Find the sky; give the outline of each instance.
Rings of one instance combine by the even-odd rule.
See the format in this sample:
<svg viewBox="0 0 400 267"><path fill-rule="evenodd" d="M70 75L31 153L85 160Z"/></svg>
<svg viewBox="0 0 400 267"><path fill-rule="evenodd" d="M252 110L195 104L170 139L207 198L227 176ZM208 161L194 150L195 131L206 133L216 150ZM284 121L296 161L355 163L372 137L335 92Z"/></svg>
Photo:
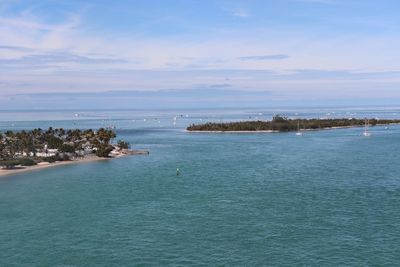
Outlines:
<svg viewBox="0 0 400 267"><path fill-rule="evenodd" d="M0 109L107 108L254 107L307 106L396 105L400 99L400 1L394 0L160 0L120 0L116 1L100 0L0 0Z"/></svg>

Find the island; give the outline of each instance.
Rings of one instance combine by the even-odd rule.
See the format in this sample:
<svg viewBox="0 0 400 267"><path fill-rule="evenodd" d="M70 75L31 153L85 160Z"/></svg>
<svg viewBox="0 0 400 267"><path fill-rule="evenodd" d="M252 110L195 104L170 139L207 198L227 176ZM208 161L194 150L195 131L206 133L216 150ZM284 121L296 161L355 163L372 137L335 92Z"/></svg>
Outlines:
<svg viewBox="0 0 400 267"><path fill-rule="evenodd" d="M96 131L89 129L85 130L73 129L66 130L62 128L56 129L51 127L45 130L39 128L28 131L7 131L3 133L0 132L0 176L29 170L40 169L45 167L112 158L116 158L127 155L138 154L149 154L149 151L131 150L128 142L119 139L116 143L111 142L116 138L116 133L111 129L101 128Z"/></svg>
<svg viewBox="0 0 400 267"><path fill-rule="evenodd" d="M285 132L305 130L332 129L333 128L358 127L367 125L369 126L395 124L400 123L400 119L367 119L345 118L319 119L290 119L280 115L275 115L271 121L263 121L259 120L255 121L222 122L210 122L203 124L193 124L186 128L187 131L192 132Z"/></svg>

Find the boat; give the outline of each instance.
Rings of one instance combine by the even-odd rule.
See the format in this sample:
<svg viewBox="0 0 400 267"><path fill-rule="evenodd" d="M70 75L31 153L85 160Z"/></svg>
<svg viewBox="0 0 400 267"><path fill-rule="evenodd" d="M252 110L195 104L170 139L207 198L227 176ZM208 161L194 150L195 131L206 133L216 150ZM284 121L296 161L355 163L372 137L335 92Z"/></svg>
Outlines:
<svg viewBox="0 0 400 267"><path fill-rule="evenodd" d="M294 134L297 136L302 136L303 134L300 130L299 123L299 119L298 121L297 128L297 132Z"/></svg>
<svg viewBox="0 0 400 267"><path fill-rule="evenodd" d="M369 124L369 122L366 118L365 120L365 128L363 134L363 136L368 137L372 135L368 130Z"/></svg>

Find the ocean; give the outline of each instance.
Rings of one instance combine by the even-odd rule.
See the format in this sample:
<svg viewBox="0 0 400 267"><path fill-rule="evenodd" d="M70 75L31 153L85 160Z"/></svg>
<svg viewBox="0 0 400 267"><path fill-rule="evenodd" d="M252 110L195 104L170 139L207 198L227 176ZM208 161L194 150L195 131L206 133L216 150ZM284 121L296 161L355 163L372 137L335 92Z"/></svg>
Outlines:
<svg viewBox="0 0 400 267"><path fill-rule="evenodd" d="M225 121L269 119L276 113L292 117L315 117L400 118L400 108L318 108L312 109L173 110L146 111L142 110L38 111L0 111L0 131L54 127L93 129L111 126L116 127L118 138L130 142L134 149L150 150L149 156L139 155L102 161L63 166L0 178L0 266L396 266L400 265L400 125L370 127L371 137L362 136L363 128L355 128L308 131L302 137L291 133L188 133L183 130L190 124L211 121ZM181 171L180 176L175 175L178 167Z"/></svg>

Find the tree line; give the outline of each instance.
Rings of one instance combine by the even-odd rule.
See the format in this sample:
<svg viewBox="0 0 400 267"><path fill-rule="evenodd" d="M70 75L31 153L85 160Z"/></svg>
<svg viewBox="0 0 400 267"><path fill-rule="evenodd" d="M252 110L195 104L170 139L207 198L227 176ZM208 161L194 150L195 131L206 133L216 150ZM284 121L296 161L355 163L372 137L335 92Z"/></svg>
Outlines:
<svg viewBox="0 0 400 267"><path fill-rule="evenodd" d="M96 131L89 129L85 130L73 129L66 130L62 128L54 129L51 127L46 130L38 128L28 131L7 131L3 133L0 133L0 163L16 159L27 158L33 159L38 152L47 152L44 150L56 149L58 153L66 157L69 155L77 155L77 152L83 151L85 149L92 149L95 154L100 157L108 157L109 153L115 148L110 143L112 139L116 138L116 134L113 130L101 128ZM129 148L129 143L120 140L118 143L122 148Z"/></svg>
<svg viewBox="0 0 400 267"><path fill-rule="evenodd" d="M300 130L312 130L329 128L340 127L363 126L366 120L364 119L346 118L324 119L290 119L283 116L277 115L270 121L260 121L262 120L252 121L226 122L225 123L211 122L203 124L193 124L186 128L189 131L269 131L286 132ZM374 126L378 124L385 124L400 123L400 120L384 119L370 119L368 120L369 125Z"/></svg>

